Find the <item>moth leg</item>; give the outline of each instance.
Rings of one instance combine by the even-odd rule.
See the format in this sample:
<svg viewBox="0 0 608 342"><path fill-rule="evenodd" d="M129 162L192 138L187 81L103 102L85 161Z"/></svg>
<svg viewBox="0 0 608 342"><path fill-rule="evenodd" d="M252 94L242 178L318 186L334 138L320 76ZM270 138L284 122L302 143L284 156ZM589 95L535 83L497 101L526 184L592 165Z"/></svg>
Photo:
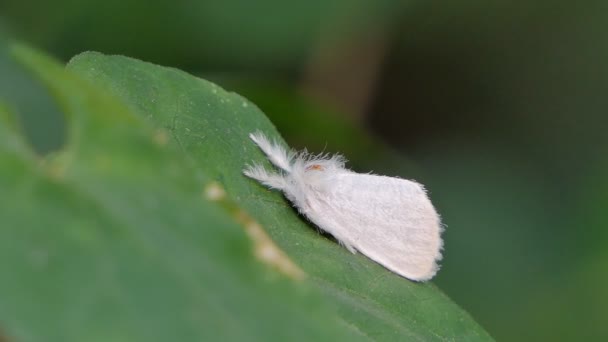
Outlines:
<svg viewBox="0 0 608 342"><path fill-rule="evenodd" d="M347 250L353 254L357 254L357 252L354 246L347 244L344 245Z"/></svg>
<svg viewBox="0 0 608 342"><path fill-rule="evenodd" d="M357 254L357 252L354 246L349 243L345 241L341 240L338 239L339 244L343 246L350 252L353 254Z"/></svg>
<svg viewBox="0 0 608 342"><path fill-rule="evenodd" d="M276 173L270 173L260 165L254 164L256 165L248 165L243 172L246 176L256 180L265 185L269 187L277 189L282 190L286 189L287 183L283 175Z"/></svg>
<svg viewBox="0 0 608 342"><path fill-rule="evenodd" d="M287 150L275 141L271 143L263 133L259 132L251 133L249 136L255 143L266 155L272 164L288 172L291 172L291 160L293 159L294 153Z"/></svg>

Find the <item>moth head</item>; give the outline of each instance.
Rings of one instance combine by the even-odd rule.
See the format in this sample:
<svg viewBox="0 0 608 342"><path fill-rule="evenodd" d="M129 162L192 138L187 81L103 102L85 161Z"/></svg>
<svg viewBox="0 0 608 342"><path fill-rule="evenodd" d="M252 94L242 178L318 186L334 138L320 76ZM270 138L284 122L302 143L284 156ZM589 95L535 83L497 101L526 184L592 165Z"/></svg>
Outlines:
<svg viewBox="0 0 608 342"><path fill-rule="evenodd" d="M307 172L312 171L324 171L325 169L322 165L318 164L309 164L311 165L307 165L305 169Z"/></svg>

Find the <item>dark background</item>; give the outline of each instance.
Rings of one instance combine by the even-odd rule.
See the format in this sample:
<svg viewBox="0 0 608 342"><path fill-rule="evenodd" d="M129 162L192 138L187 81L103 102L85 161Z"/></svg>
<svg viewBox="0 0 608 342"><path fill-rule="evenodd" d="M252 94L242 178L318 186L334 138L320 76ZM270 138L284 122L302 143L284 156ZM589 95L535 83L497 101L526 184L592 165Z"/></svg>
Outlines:
<svg viewBox="0 0 608 342"><path fill-rule="evenodd" d="M608 340L608 163L607 156L608 62L608 3L603 1L537 1L514 3L503 1L403 1L343 0L288 2L276 0L251 1L141 1L129 0L36 2L19 0L3 0L0 4L0 36L19 39L49 53L64 62L86 50L125 55L159 64L180 68L245 95L266 112L292 146L345 153L354 169L417 179L426 185L447 226L444 265L434 282L499 340ZM41 152L56 148L56 136L37 142ZM50 135L61 130L47 127L41 114L37 129Z"/></svg>

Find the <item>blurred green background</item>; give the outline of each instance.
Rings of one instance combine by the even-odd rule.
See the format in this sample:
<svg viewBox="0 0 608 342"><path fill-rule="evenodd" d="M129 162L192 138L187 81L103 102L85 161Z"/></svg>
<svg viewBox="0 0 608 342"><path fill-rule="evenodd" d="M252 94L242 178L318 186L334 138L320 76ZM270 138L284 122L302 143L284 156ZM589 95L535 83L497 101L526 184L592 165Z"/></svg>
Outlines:
<svg viewBox="0 0 608 342"><path fill-rule="evenodd" d="M446 3L438 1L341 0L292 2L274 0L250 1L141 1L129 0L36 2L19 0L0 1L0 37L28 42L64 61L85 50L124 55L185 70L242 94L260 106L294 147L344 152L355 170L412 178L425 183L446 225L444 266L434 282L499 340L608 340L608 158L608 112L608 2L533 1L524 3L470 0ZM22 101L34 107L24 122L38 150L51 151L61 144L62 130L58 119L37 109L53 107ZM11 68L3 68L0 77L20 79ZM17 84L4 91L19 92Z"/></svg>

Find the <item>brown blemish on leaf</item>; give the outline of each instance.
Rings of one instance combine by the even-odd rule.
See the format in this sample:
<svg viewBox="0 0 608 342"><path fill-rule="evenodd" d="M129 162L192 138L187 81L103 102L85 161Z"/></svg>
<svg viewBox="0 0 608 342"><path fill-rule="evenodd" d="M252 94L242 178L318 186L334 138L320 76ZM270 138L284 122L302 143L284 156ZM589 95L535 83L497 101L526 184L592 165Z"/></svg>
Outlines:
<svg viewBox="0 0 608 342"><path fill-rule="evenodd" d="M304 279L305 273L295 264L289 258L274 242L265 231L262 226L244 211L228 200L227 201L225 190L218 184L214 182L206 186L204 193L205 197L210 200L220 202L244 228L248 236L253 241L254 254L259 260L291 278L297 280Z"/></svg>
<svg viewBox="0 0 608 342"><path fill-rule="evenodd" d="M0 342L8 342L10 341L8 337L4 333L3 329L0 328Z"/></svg>
<svg viewBox="0 0 608 342"><path fill-rule="evenodd" d="M242 209L235 213L237 221L243 225L248 235L254 241L254 252L257 258L266 263L276 268L281 272L290 277L299 280L304 278L304 272L288 258L282 250L278 248L259 223L258 223L245 212Z"/></svg>

